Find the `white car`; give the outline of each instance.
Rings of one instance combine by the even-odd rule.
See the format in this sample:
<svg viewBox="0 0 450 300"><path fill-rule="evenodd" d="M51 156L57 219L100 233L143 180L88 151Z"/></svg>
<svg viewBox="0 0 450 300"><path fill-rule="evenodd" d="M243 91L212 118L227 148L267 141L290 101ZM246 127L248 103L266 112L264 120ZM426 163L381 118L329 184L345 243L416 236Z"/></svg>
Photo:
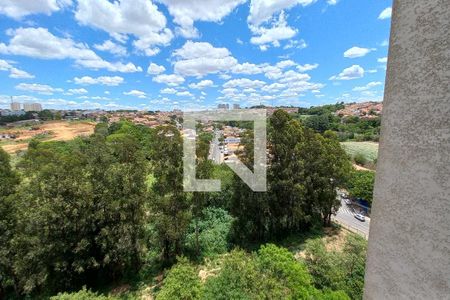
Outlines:
<svg viewBox="0 0 450 300"><path fill-rule="evenodd" d="M365 221L365 216L361 214L357 214L356 213L355 218L363 222Z"/></svg>
<svg viewBox="0 0 450 300"><path fill-rule="evenodd" d="M347 199L344 199L345 204L350 205L352 203L351 200Z"/></svg>

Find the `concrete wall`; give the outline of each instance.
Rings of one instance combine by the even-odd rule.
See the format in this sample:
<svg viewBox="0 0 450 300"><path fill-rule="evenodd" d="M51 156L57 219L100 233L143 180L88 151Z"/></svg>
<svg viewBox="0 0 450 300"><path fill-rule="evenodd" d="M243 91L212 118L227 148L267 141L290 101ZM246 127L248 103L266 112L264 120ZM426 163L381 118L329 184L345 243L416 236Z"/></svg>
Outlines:
<svg viewBox="0 0 450 300"><path fill-rule="evenodd" d="M382 133L377 171L372 219L371 223L364 299L450 299L450 0L396 0L394 2L382 126Z"/></svg>

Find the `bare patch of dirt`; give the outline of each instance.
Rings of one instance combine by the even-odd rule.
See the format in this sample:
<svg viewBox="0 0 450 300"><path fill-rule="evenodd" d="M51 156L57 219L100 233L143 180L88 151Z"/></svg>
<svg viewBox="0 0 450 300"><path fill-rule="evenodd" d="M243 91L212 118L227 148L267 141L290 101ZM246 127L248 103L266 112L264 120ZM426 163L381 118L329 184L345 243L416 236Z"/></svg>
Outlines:
<svg viewBox="0 0 450 300"><path fill-rule="evenodd" d="M7 133L16 134L17 138L13 141L17 142L14 144L3 145L2 148L7 152L11 154L22 150L26 150L28 146L28 140L38 135L48 134L48 138L47 141L64 141L71 140L78 136L86 136L91 135L94 131L95 123L87 122L78 122L56 121L51 121L38 125L34 125L34 130L30 128L28 129L19 129L15 128L3 130L0 132Z"/></svg>

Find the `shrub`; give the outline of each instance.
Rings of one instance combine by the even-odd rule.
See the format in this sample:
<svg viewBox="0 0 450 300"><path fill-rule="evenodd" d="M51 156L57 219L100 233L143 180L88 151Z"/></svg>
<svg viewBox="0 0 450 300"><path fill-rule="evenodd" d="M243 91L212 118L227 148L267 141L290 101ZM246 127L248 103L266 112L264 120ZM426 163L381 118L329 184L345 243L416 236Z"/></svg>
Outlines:
<svg viewBox="0 0 450 300"><path fill-rule="evenodd" d="M363 153L357 153L353 158L354 162L359 165L365 165L367 162L367 160Z"/></svg>
<svg viewBox="0 0 450 300"><path fill-rule="evenodd" d="M73 293L60 293L57 295L50 298L50 300L113 300L117 298L112 297L104 296L86 289L86 287L83 287L83 289L77 292Z"/></svg>
<svg viewBox="0 0 450 300"><path fill-rule="evenodd" d="M198 231L199 253L201 257L210 257L227 252L229 248L229 240L233 219L228 213L228 212L220 208L209 207L203 210L202 215L199 219L194 219L189 226L189 231L186 237L186 247L190 252L195 253L196 251L196 226Z"/></svg>
<svg viewBox="0 0 450 300"><path fill-rule="evenodd" d="M187 258L179 258L178 263L170 269L168 273L163 282L163 286L157 295L156 300L175 300L179 299L186 300L200 299L202 294L202 286L196 268L188 262Z"/></svg>

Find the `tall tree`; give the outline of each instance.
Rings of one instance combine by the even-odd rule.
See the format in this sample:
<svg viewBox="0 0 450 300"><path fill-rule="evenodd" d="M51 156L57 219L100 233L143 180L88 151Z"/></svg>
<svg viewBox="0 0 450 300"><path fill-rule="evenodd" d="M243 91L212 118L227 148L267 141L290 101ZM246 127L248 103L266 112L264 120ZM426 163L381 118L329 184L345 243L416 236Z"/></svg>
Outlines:
<svg viewBox="0 0 450 300"><path fill-rule="evenodd" d="M41 143L29 150L20 166L25 178L20 189L15 195L18 204L17 231L13 241L17 253L14 259L14 269L20 281L23 292L28 293L41 286L53 290L77 287L87 282L94 283L100 278L114 278L123 274L126 270L137 269L143 248L142 234L145 216L144 206L146 202L145 187L146 162L143 158L140 144L132 135L118 134L107 136L96 134L89 138L78 139L68 143Z"/></svg>
<svg viewBox="0 0 450 300"><path fill-rule="evenodd" d="M182 249L182 241L191 219L191 195L187 195L183 190L182 140L180 132L173 126L161 126L156 129L153 151L151 158L152 171L156 179L152 187L153 195L150 202L151 214L158 238L158 242L162 251L162 257L165 262L171 262Z"/></svg>
<svg viewBox="0 0 450 300"><path fill-rule="evenodd" d="M17 290L17 278L14 273L12 261L15 253L12 243L15 231L17 220L15 200L10 195L14 192L19 182L18 174L11 168L9 155L0 147L0 299L2 298L5 290L8 286L13 285Z"/></svg>

